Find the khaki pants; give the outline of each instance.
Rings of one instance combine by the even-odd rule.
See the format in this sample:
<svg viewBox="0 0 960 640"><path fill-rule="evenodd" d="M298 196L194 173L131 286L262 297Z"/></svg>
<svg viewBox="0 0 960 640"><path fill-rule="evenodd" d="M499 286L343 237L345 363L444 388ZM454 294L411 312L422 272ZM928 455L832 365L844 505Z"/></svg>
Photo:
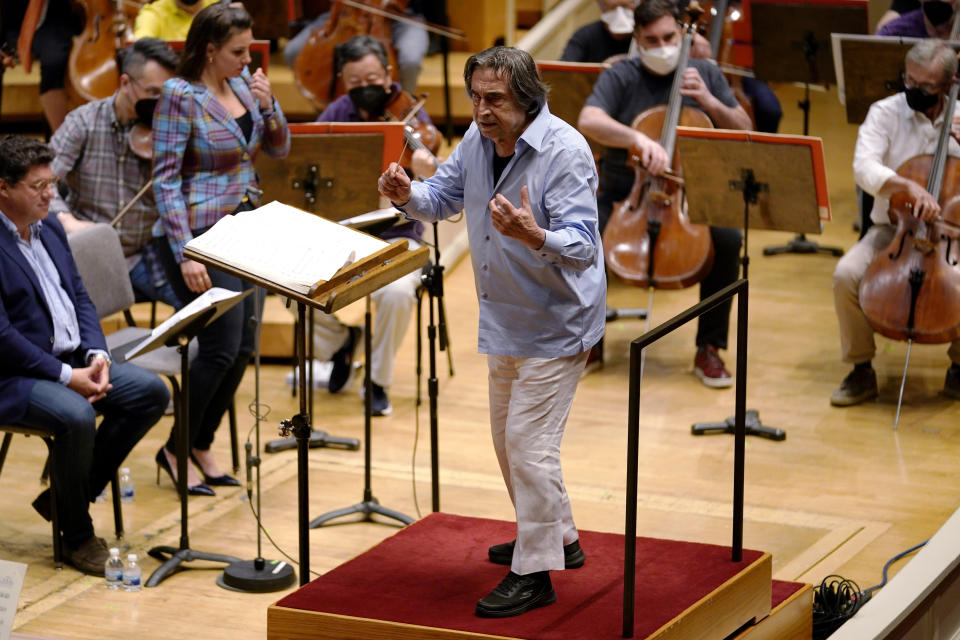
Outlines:
<svg viewBox="0 0 960 640"><path fill-rule="evenodd" d="M864 237L841 258L836 267L833 277L833 287L835 307L838 318L842 358L845 363L857 364L872 361L876 350L873 330L861 308L859 300L859 290L860 284L876 253L886 247L893 239L896 228L888 224L875 224L869 229ZM951 361L960 365L960 339L951 343L948 352Z"/></svg>
<svg viewBox="0 0 960 640"><path fill-rule="evenodd" d="M494 445L505 483L516 511L517 535L511 570L520 575L549 570L565 569L563 546L578 539L569 500L562 479L559 449L570 408L587 356L585 352L574 356L555 358L530 358L488 355L491 428Z"/></svg>

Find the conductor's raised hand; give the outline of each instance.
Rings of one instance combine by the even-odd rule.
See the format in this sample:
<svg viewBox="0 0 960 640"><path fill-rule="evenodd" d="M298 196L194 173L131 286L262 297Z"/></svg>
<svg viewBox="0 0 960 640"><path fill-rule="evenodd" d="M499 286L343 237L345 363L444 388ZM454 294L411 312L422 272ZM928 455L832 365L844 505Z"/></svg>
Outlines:
<svg viewBox="0 0 960 640"><path fill-rule="evenodd" d="M491 212L491 220L495 229L503 235L517 239L532 249L538 249L543 246L546 235L544 230L536 222L530 204L527 185L524 185L521 190L521 200L520 207L516 207L504 196L498 193L490 202L488 206Z"/></svg>
<svg viewBox="0 0 960 640"><path fill-rule="evenodd" d="M412 196L411 186L411 182L404 169L398 163L391 163L389 167L380 177L378 181L378 189L380 194L399 206L406 204Z"/></svg>

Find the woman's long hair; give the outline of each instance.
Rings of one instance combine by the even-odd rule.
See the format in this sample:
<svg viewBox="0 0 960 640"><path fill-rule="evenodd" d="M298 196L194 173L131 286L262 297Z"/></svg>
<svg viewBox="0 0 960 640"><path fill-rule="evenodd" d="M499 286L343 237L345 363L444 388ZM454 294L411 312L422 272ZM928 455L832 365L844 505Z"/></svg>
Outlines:
<svg viewBox="0 0 960 640"><path fill-rule="evenodd" d="M199 80L207 64L207 47L210 43L216 48L220 48L235 34L250 29L252 25L251 17L240 3L218 2L203 9L195 15L187 36L177 72L182 77L191 81Z"/></svg>

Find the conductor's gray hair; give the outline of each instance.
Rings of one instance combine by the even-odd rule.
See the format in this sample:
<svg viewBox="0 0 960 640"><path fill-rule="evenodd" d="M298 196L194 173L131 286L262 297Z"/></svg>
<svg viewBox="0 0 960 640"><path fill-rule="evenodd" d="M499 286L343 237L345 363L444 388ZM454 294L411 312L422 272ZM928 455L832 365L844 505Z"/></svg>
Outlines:
<svg viewBox="0 0 960 640"><path fill-rule="evenodd" d="M928 67L935 60L939 62L942 73L942 82L947 85L957 72L958 62L956 53L952 48L947 46L940 40L931 38L923 40L914 45L906 54L905 61L924 67Z"/></svg>
<svg viewBox="0 0 960 640"><path fill-rule="evenodd" d="M529 53L523 50L511 47L496 46L471 56L465 64L464 75L467 93L472 98L471 82L473 74L478 68L493 69L499 77L505 78L516 102L530 117L535 117L546 103L548 88L540 79L535 63Z"/></svg>

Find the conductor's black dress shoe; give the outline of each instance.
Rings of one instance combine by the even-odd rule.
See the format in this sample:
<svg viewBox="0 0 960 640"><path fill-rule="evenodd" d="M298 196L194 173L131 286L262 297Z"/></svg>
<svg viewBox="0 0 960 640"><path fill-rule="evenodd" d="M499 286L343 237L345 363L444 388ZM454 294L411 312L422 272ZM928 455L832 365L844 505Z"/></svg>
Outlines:
<svg viewBox="0 0 960 640"><path fill-rule="evenodd" d="M516 540L491 546L488 550L488 556L490 561L496 564L507 565L511 565ZM564 552L565 568L570 569L582 567L585 561L585 555L577 539L571 543L563 547Z"/></svg>
<svg viewBox="0 0 960 640"><path fill-rule="evenodd" d="M531 609L551 604L556 601L556 595L549 576L549 572L545 571L522 575L517 574L511 571L490 594L478 601L474 614L479 617L494 618L508 617L522 614Z"/></svg>

